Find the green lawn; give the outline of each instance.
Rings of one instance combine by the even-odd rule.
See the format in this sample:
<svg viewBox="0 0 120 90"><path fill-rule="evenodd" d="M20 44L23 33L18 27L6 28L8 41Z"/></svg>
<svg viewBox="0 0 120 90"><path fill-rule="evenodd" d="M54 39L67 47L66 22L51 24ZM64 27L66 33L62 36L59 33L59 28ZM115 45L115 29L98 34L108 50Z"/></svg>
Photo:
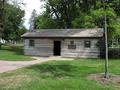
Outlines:
<svg viewBox="0 0 120 90"><path fill-rule="evenodd" d="M13 61L20 61L33 60L30 56L27 56L23 55L23 46L21 45L5 45L7 46L2 46L2 50L0 50L0 60Z"/></svg>
<svg viewBox="0 0 120 90"><path fill-rule="evenodd" d="M118 88L119 85L110 84L106 85L102 85L94 81L90 80L87 79L87 78L90 74L99 73L103 73L104 71L104 61L102 60L95 60L97 59L92 60L88 60L84 59L86 60L65 61L53 61L42 64L35 65L25 68L21 69L11 72L0 74L0 90L120 90L120 88ZM109 72L118 75L120 75L120 60L110 60L109 63Z"/></svg>

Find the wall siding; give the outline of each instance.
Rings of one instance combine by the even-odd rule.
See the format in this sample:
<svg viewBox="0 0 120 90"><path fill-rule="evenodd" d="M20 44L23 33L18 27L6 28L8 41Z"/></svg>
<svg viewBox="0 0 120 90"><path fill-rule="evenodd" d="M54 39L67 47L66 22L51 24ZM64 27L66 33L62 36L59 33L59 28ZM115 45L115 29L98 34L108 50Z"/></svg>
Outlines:
<svg viewBox="0 0 120 90"><path fill-rule="evenodd" d="M53 44L52 40L46 39L31 39L35 41L35 46L33 47L29 47L29 39L25 39L25 44L24 51L25 55L29 55L42 56L49 56L53 55Z"/></svg>
<svg viewBox="0 0 120 90"><path fill-rule="evenodd" d="M62 45L62 49L61 52L62 50L61 56L64 57L72 57L87 58L95 58L99 57L100 53L100 51L98 47L97 48L96 44L98 41L98 39L65 39ZM85 40L90 40L91 42L91 48L85 48L84 45L84 41L87 41ZM68 49L68 45L70 44L70 41L74 41L75 45L76 45L76 49Z"/></svg>
<svg viewBox="0 0 120 90"><path fill-rule="evenodd" d="M61 56L64 57L73 57L88 58L95 58L99 57L100 53L100 51L98 47L97 48L96 44L98 41L98 39L63 39L65 40L61 39L63 40L59 39L33 39L31 40L35 40L35 46L33 47L29 47L29 39L25 39L25 44L24 51L25 55L29 55L42 56L53 56L53 52L54 46L53 48L54 44L53 46L54 40L62 41L61 42ZM91 42L91 48L85 48L84 45L84 41L86 40L90 40ZM76 49L68 49L68 45L70 44L70 41L74 41L75 45L76 45Z"/></svg>

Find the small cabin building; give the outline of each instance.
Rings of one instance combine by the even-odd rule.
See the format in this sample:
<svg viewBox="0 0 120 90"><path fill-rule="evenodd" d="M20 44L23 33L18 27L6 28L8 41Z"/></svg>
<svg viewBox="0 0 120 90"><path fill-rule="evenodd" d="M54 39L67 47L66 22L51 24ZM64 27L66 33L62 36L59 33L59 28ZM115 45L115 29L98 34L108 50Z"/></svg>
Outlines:
<svg viewBox="0 0 120 90"><path fill-rule="evenodd" d="M24 53L25 55L40 56L44 56L42 57L49 56L55 56L68 57L85 58L96 58L100 57L101 51L102 50L101 45L103 45L104 38L103 40L104 34L104 30L102 29L42 29L40 30L36 30L33 32L28 32L23 35L22 34L22 38L24 38Z"/></svg>

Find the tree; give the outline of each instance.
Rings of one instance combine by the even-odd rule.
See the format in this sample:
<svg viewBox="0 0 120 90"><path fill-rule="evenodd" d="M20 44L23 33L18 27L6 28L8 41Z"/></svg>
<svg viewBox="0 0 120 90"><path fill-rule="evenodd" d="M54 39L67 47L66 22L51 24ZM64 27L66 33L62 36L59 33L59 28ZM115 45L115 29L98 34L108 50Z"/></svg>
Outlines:
<svg viewBox="0 0 120 90"><path fill-rule="evenodd" d="M13 34L16 36L14 36L15 40L13 41L20 41L21 39L21 35L22 35L28 31L24 26L22 26L17 30L17 34Z"/></svg>
<svg viewBox="0 0 120 90"><path fill-rule="evenodd" d="M57 27L56 23L54 19L52 19L52 17L46 14L42 14L44 15L39 15L36 19L35 23L35 27L41 29L47 29L50 28L48 29L56 28L57 28Z"/></svg>
<svg viewBox="0 0 120 90"><path fill-rule="evenodd" d="M31 19L30 17L29 22L30 26L29 29L32 30L35 28L35 22L37 15L36 10L34 9L31 14Z"/></svg>
<svg viewBox="0 0 120 90"><path fill-rule="evenodd" d="M95 21L93 17L92 16L83 14L83 16L81 13L80 17L75 18L72 22L72 27L75 28L92 28L96 27L95 22L94 24Z"/></svg>
<svg viewBox="0 0 120 90"><path fill-rule="evenodd" d="M120 28L120 27L118 27L120 23L118 20L118 19L120 16L120 0L109 0L107 3L107 9L108 10L104 11L103 4L102 0L41 0L46 2L45 7L46 9L44 13L41 14L43 15L39 15L35 22L38 29L39 28L96 28L94 27L100 28L104 28L104 17L105 13L107 15L108 31L108 39L109 43L113 38L120 38L118 33Z"/></svg>
<svg viewBox="0 0 120 90"><path fill-rule="evenodd" d="M4 29L4 15L5 15L4 11L6 0L0 0L0 38L1 40ZM1 41L0 43L0 50L1 48Z"/></svg>
<svg viewBox="0 0 120 90"><path fill-rule="evenodd" d="M105 41L105 73L104 78L109 78L108 71L108 38L107 35L108 37L107 31L108 33L107 24L107 19L106 10L107 10L106 6L107 2L106 4L107 1L108 0L104 1L106 0L103 0L103 3L104 7L103 5L105 13L104 18L104 27Z"/></svg>
<svg viewBox="0 0 120 90"><path fill-rule="evenodd" d="M9 42L11 40L12 41L16 41L17 40L17 36L19 35L18 29L19 30L22 25L22 23L23 19L22 19L24 16L24 11L19 8L21 7L17 6L17 7L8 3L7 3L4 9L5 10L4 21L4 29L2 37L3 39Z"/></svg>
<svg viewBox="0 0 120 90"><path fill-rule="evenodd" d="M80 0L47 0L49 1L43 0L47 2L45 8L46 6L46 11L48 15L52 16L52 19L53 17L57 25L57 28L71 28L72 27L72 23L71 25L73 19L76 17L77 17L78 13L79 13L77 5L79 1Z"/></svg>

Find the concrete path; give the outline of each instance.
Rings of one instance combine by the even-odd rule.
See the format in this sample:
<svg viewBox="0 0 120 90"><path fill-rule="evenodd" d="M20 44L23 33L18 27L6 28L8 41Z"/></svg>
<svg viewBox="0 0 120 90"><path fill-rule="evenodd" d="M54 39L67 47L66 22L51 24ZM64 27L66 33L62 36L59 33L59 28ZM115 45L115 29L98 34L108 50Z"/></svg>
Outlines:
<svg viewBox="0 0 120 90"><path fill-rule="evenodd" d="M74 60L72 58L68 58L54 57L32 57L37 60L29 61L4 61L0 60L0 73L6 72L14 70L25 67L32 65L41 63L54 60Z"/></svg>

